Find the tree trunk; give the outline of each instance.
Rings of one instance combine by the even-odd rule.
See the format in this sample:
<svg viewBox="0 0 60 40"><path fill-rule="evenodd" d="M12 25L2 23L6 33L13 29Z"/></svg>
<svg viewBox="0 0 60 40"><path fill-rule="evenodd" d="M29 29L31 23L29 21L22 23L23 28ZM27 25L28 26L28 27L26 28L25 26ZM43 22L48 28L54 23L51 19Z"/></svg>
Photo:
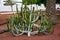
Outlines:
<svg viewBox="0 0 60 40"><path fill-rule="evenodd" d="M46 7L46 12L48 17L50 17L53 24L56 24L56 18L57 18L56 14L56 10L55 6L56 0L47 0Z"/></svg>

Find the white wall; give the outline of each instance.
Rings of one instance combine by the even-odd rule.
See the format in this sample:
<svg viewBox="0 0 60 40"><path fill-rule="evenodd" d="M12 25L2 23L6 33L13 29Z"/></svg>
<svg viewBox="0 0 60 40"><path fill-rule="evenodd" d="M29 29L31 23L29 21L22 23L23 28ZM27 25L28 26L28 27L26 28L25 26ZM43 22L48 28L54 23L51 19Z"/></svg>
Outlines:
<svg viewBox="0 0 60 40"><path fill-rule="evenodd" d="M2 2L5 0L0 0L0 12L3 11L11 11L11 10L10 6L6 6L2 5L6 2ZM44 5L42 3L41 6L38 6L38 10L41 10L39 9L45 10L46 9ZM17 3L18 5L19 11L22 4L21 3ZM35 3L34 5L33 3L33 8L34 6L36 11L37 9ZM56 4L56 8L58 8L59 7L60 9L59 4ZM14 4L13 9L15 11L17 10L15 9L16 7L15 8L16 4L15 6ZM31 11L31 5L28 6ZM16 0L14 1L18 1L18 2L23 0Z"/></svg>
<svg viewBox="0 0 60 40"><path fill-rule="evenodd" d="M11 11L11 7L10 6L6 6L2 5L6 2L2 2L5 0L0 0L0 12L3 11ZM13 7L13 8L15 12L15 4ZM18 2L18 5L21 6L21 2L20 5ZM21 0L19 0L19 1L20 1ZM20 8L21 7L19 7L19 8Z"/></svg>
<svg viewBox="0 0 60 40"><path fill-rule="evenodd" d="M10 6L5 6L3 5L5 3L3 2L4 0L0 0L0 13L1 11L11 11L11 9ZM41 6L38 6L38 10L42 9L43 10L46 8L44 6L43 4ZM17 3L18 4L18 7L20 11L20 8L22 4L21 3ZM37 10L36 5L34 4L32 6L35 7L35 10ZM15 9L16 7L15 7L16 5L13 6L13 10L16 11L16 9ZM28 6L31 11L31 5ZM17 0L18 2L23 0ZM15 0L16 1L16 0Z"/></svg>

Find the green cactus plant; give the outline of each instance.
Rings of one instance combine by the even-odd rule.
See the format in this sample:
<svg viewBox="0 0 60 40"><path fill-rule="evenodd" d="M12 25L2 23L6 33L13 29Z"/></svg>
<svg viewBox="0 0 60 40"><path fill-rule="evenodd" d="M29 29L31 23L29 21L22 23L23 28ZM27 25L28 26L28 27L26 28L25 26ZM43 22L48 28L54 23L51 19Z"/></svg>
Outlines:
<svg viewBox="0 0 60 40"><path fill-rule="evenodd" d="M52 28L52 24L51 21L46 19L47 17L46 15L43 15L43 13L41 13L41 10L40 11L37 11L37 13L35 13L35 8L33 7L33 10L29 10L27 6L28 5L28 2L26 0L23 0L23 3L25 5L24 8L23 7L21 7L21 11L18 10L18 5L16 5L16 11L18 16L11 16L11 18L9 20L7 20L7 26L10 31L14 36L19 36L19 35L22 35L23 33L27 33L29 37L31 33L33 36L34 34L38 34L39 32L43 32L43 33L48 34L53 28ZM39 20L41 20L41 23L40 24L36 24L36 21L39 19ZM37 30L33 31L33 27L36 26ZM32 2L31 4L36 3L31 0L30 0ZM39 19L39 16L41 16L41 19ZM26 1L25 3L24 1ZM36 0L35 1L36 1ZM32 7L32 6L31 6ZM36 24L36 25L35 24Z"/></svg>

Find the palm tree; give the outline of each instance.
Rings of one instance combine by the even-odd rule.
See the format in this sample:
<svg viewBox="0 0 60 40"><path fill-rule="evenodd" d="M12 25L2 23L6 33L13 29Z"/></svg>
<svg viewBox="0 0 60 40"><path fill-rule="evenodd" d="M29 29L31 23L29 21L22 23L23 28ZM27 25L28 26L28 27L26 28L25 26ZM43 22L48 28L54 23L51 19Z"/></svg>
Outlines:
<svg viewBox="0 0 60 40"><path fill-rule="evenodd" d="M56 0L47 0L46 7L46 11L48 18L49 16L53 24L56 24L56 18L57 18L56 14L56 10L55 6Z"/></svg>

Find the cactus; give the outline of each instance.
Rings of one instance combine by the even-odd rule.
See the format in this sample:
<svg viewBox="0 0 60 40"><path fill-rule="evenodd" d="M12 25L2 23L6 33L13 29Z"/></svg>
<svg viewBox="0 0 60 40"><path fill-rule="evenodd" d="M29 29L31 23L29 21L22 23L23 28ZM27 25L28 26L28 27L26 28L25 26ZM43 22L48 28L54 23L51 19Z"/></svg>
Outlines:
<svg viewBox="0 0 60 40"><path fill-rule="evenodd" d="M50 22L51 21L46 19L48 17L46 15L43 15L43 13L41 13L41 10L40 11L37 11L37 13L35 13L35 8L33 7L33 11L32 8L31 9L30 11L29 8L27 7L27 2L25 2L25 4L23 3L25 6L24 8L23 7L21 7L21 11L18 10L18 5L16 5L16 12L17 12L17 16L15 16L13 15L13 16L11 16L11 18L9 20L7 20L7 26L10 31L14 36L19 36L19 35L22 35L23 33L27 33L28 34L28 38L32 34L33 36L34 34L38 34L39 32L42 32L46 34L47 34L54 28L52 28L52 23ZM39 24L36 23L37 20L39 19L39 20L41 20L41 23ZM37 29L35 31L33 31L33 27L36 26ZM41 16L41 19L39 19L39 16ZM8 25L10 25L8 26ZM33 2L33 1L32 1ZM31 4L32 5L32 4ZM32 7L32 6L31 7Z"/></svg>
<svg viewBox="0 0 60 40"><path fill-rule="evenodd" d="M30 35L30 33L32 31L32 28L34 26L34 24L38 20L39 17L39 13L33 14L34 13L34 8L33 8L33 11L27 9L26 6L24 8L21 7L21 12L19 12L17 6L16 6L16 9L17 9L17 14L19 15L15 17L15 16L11 16L10 20L9 21L10 28L8 27L8 29L10 29L10 32L12 32L12 34L16 36L16 35L22 35L26 31L26 34L28 32L28 36ZM23 11L23 9L26 11ZM7 26L8 26L8 23L7 23ZM26 10L25 9L26 9ZM8 22L8 21L7 21Z"/></svg>

